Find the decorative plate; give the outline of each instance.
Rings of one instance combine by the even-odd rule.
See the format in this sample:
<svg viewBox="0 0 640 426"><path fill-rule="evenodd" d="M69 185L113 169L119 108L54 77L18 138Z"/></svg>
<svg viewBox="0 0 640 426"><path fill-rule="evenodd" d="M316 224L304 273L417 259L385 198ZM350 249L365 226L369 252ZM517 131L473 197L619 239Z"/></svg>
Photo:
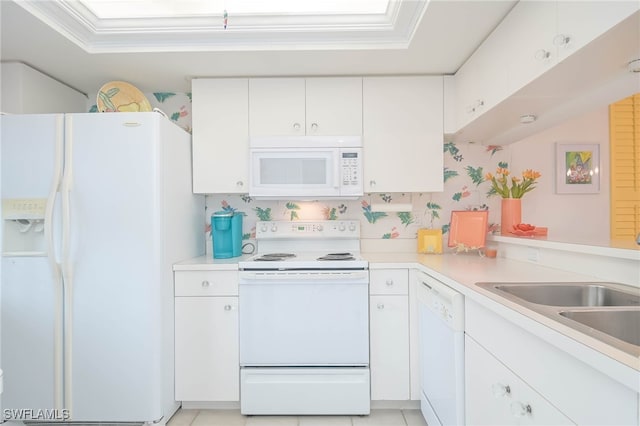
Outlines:
<svg viewBox="0 0 640 426"><path fill-rule="evenodd" d="M120 81L112 81L102 86L99 90L97 96L97 108L99 112L151 112L152 108L148 100L141 91L134 86L128 83Z"/></svg>
<svg viewBox="0 0 640 426"><path fill-rule="evenodd" d="M466 248L477 249L485 246L486 238L488 231L488 211L452 211L451 216L451 223L449 232L448 247L459 247L462 245Z"/></svg>

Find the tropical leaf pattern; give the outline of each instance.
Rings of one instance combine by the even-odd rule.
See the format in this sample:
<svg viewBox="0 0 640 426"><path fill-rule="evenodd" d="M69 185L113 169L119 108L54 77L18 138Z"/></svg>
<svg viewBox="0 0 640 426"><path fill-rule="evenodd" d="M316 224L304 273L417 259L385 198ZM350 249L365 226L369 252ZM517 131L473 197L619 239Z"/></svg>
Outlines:
<svg viewBox="0 0 640 426"><path fill-rule="evenodd" d="M382 212L375 212L371 210L371 206L365 201L364 200L361 202L362 206L363 213L368 222L373 224L374 223L381 218L386 217L388 213Z"/></svg>
<svg viewBox="0 0 640 426"><path fill-rule="evenodd" d="M300 206L298 204L291 202L287 202L285 206L288 211L289 215L289 217L291 221L299 219L298 210L300 210Z"/></svg>
<svg viewBox="0 0 640 426"><path fill-rule="evenodd" d="M410 224L414 223L414 218L412 213L410 212L398 212L397 215L400 219L402 224L407 228Z"/></svg>
<svg viewBox="0 0 640 426"><path fill-rule="evenodd" d="M446 142L444 145L444 152L449 153L453 159L457 162L461 162L464 158L458 147L457 147L455 143L451 142Z"/></svg>
<svg viewBox="0 0 640 426"><path fill-rule="evenodd" d="M176 96L176 93L168 92L154 92L153 95L156 99L157 101L162 103L165 102L166 99Z"/></svg>
<svg viewBox="0 0 640 426"><path fill-rule="evenodd" d="M476 184L476 187L485 181L483 172L483 168L482 166L478 167L474 167L470 165L465 168L466 172L467 170L467 175L471 178L472 182Z"/></svg>
<svg viewBox="0 0 640 426"><path fill-rule="evenodd" d="M400 235L396 227L391 228L391 232L386 233L382 235L382 239L394 239L399 237Z"/></svg>
<svg viewBox="0 0 640 426"><path fill-rule="evenodd" d="M459 175L459 174L456 170L452 170L446 167L445 166L443 176L444 174L444 181L445 183L450 179Z"/></svg>
<svg viewBox="0 0 640 426"><path fill-rule="evenodd" d="M222 200L221 205L223 211L231 212L235 212L236 210L235 208L231 207L231 206L226 200Z"/></svg>
<svg viewBox="0 0 640 426"><path fill-rule="evenodd" d="M325 220L337 220L338 218L337 214L337 210L334 206L333 208L329 207L325 207L323 211Z"/></svg>
<svg viewBox="0 0 640 426"><path fill-rule="evenodd" d="M272 209L270 207L266 208L256 207L252 210L257 214L258 220L263 221L271 221L272 219L271 213Z"/></svg>

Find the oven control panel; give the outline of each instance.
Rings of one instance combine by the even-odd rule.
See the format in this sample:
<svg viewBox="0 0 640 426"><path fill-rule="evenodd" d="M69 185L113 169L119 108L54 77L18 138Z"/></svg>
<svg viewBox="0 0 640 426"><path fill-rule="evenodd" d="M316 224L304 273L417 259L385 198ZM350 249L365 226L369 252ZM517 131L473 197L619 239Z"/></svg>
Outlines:
<svg viewBox="0 0 640 426"><path fill-rule="evenodd" d="M256 223L256 238L342 238L360 238L360 223L356 220L337 220L335 221L261 221Z"/></svg>

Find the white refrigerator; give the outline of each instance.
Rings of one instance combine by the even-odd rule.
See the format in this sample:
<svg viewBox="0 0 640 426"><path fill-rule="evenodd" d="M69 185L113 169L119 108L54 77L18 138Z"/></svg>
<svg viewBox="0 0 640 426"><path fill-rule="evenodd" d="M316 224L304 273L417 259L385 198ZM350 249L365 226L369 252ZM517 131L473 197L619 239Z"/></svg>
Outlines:
<svg viewBox="0 0 640 426"><path fill-rule="evenodd" d="M174 397L173 263L204 253L204 198L192 193L191 136L161 114L151 113L98 113L55 115L5 115L0 117L2 223L0 227L2 245L0 338L0 366L4 373L4 388L1 396L3 416L48 416L78 422L166 422L178 407Z"/></svg>

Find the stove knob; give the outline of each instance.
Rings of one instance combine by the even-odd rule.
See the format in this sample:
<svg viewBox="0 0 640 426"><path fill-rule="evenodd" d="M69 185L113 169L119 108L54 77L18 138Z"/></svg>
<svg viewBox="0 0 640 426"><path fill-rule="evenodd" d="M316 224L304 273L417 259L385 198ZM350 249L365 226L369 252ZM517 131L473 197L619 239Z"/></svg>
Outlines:
<svg viewBox="0 0 640 426"><path fill-rule="evenodd" d="M271 232L276 232L278 230L277 225L273 224L271 227Z"/></svg>
<svg viewBox="0 0 640 426"><path fill-rule="evenodd" d="M345 231L346 227L345 227L344 223L340 223L339 227L339 231Z"/></svg>
<svg viewBox="0 0 640 426"><path fill-rule="evenodd" d="M322 232L323 230L323 226L321 225L317 225L316 229L317 229L318 232Z"/></svg>
<svg viewBox="0 0 640 426"><path fill-rule="evenodd" d="M267 232L267 228L268 229L266 224L262 224L260 230L260 231L264 233L265 232Z"/></svg>
<svg viewBox="0 0 640 426"><path fill-rule="evenodd" d="M349 226L349 230L353 232L354 231L356 230L356 226L355 223L350 223Z"/></svg>

